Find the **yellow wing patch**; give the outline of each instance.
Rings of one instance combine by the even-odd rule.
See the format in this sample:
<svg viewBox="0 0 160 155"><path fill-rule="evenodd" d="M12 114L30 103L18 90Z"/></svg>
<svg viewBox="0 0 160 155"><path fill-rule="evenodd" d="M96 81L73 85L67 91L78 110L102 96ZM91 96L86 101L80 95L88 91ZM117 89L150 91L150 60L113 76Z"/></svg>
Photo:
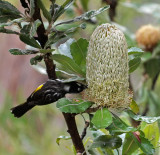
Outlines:
<svg viewBox="0 0 160 155"><path fill-rule="evenodd" d="M43 84L39 85L41 86L38 86L30 96L32 98L33 97L34 93L41 89L43 86Z"/></svg>
<svg viewBox="0 0 160 155"><path fill-rule="evenodd" d="M37 87L33 93L33 94L39 90L43 87L43 84L42 84L38 87Z"/></svg>

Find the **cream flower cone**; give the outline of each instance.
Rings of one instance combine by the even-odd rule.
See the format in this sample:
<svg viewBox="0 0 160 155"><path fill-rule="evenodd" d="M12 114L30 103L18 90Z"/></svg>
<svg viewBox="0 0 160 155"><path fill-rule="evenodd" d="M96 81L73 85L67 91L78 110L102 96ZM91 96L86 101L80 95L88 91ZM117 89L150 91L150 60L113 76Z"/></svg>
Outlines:
<svg viewBox="0 0 160 155"><path fill-rule="evenodd" d="M85 90L84 94L84 98L94 102L99 106L102 107L106 107L115 109L121 108L125 108L129 105L132 95L129 95L129 85L128 78L129 80L128 69L128 57L127 44L123 33L117 28L113 25L109 24L103 24L98 27L95 30L92 35L90 39L88 51L86 61L87 61L86 66L86 80L88 87L89 88Z"/></svg>

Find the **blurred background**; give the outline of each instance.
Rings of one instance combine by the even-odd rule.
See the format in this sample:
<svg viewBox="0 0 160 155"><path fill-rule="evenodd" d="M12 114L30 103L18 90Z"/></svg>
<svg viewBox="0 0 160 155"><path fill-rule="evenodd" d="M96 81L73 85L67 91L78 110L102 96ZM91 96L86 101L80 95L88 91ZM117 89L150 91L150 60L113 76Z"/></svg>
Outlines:
<svg viewBox="0 0 160 155"><path fill-rule="evenodd" d="M0 33L0 72L1 70L0 79L0 154L5 155L21 155L25 154L29 155L33 155L37 154L42 155L44 154L49 155L53 154L58 155L58 154L65 155L69 154L72 149L69 146L71 145L70 140L60 141L60 145L56 144L56 139L61 135L68 135L66 126L61 112L56 109L55 104L41 107L37 107L19 119L13 117L10 112L10 108L24 102L26 99L36 87L47 80L47 76L36 71L30 64L30 60L31 56L16 56L12 55L7 51L11 48L16 48L25 49L25 45L20 41L18 36L14 35L8 35ZM98 9L108 4L112 5L110 11L106 11L99 15L91 21L89 21L85 30L80 30L70 37L77 39L81 37L88 39L97 25L108 22L114 22L126 35L128 46L139 46L147 53L143 59L145 61L152 56L153 51L157 47L160 40L160 35L153 37L148 37L143 34L143 30L145 33L153 28L153 30L150 36L154 36L154 28L159 35L160 23L160 4L159 0L133 0L86 0L87 3L84 6L81 0L76 0L74 5L66 11L65 15L61 16L61 20L72 18L92 9ZM158 100L160 96L160 79L157 75L156 83L154 87L154 91L156 98L156 106L146 106L146 104L150 104L145 97L145 90L149 88L152 84L152 78L150 79L146 73L143 64L139 69L132 73L130 78L131 82L131 87L135 93L135 97L140 105L142 105L141 113L152 116L156 115L160 115L160 112L155 108L160 107L160 100ZM7 0L11 3L24 12L23 8L18 0ZM80 133L83 128L83 118L78 115L78 125L80 128ZM153 26L142 27L144 29L139 30L142 26L150 24ZM62 4L65 0L59 0L58 3ZM152 38L147 45L147 40L144 39ZM49 9L49 2L44 1ZM151 43L153 40L153 47Z"/></svg>

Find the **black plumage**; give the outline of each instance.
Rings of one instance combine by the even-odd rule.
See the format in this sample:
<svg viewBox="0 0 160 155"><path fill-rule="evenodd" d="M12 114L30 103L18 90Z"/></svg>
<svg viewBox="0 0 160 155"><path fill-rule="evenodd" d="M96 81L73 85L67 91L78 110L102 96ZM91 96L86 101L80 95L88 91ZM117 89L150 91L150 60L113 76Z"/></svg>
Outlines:
<svg viewBox="0 0 160 155"><path fill-rule="evenodd" d="M35 106L38 105L46 105L54 102L61 98L65 97L65 94L70 93L79 93L83 91L86 87L86 86L80 83L74 81L72 82L65 82L65 83L59 80L53 80L49 79L47 82L41 85L27 98L26 102L17 106L12 108L11 110L12 114L14 114L15 117L20 117Z"/></svg>

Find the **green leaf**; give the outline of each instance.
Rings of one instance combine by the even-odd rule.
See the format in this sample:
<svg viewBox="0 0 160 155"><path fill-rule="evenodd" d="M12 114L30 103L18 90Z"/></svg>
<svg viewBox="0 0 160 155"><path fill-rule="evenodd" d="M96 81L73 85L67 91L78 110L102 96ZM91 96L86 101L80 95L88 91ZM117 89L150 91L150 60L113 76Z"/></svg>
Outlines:
<svg viewBox="0 0 160 155"><path fill-rule="evenodd" d="M70 136L66 136L62 135L64 136L60 136L56 139L56 143L59 145L60 144L60 140L68 140L72 138Z"/></svg>
<svg viewBox="0 0 160 155"><path fill-rule="evenodd" d="M84 81L86 79L84 78L80 78L82 77L75 76L75 77L64 79L66 80L62 80L63 82L67 82L78 81Z"/></svg>
<svg viewBox="0 0 160 155"><path fill-rule="evenodd" d="M106 128L108 131L109 129L110 134L114 135L115 134L121 134L131 132L137 131L137 129L130 126L129 126L119 118L114 118L113 116L113 121L111 125Z"/></svg>
<svg viewBox="0 0 160 155"><path fill-rule="evenodd" d="M72 4L74 0L66 0L62 6L59 6L55 4L54 7L55 13L53 19L54 23L57 19L57 18L61 16Z"/></svg>
<svg viewBox="0 0 160 155"><path fill-rule="evenodd" d="M93 102L86 101L81 99L71 99L61 98L63 99L59 99L57 102L56 106L61 112L70 113L81 113L83 112L90 107L93 103Z"/></svg>
<svg viewBox="0 0 160 155"><path fill-rule="evenodd" d="M88 46L89 42L85 39L81 38L79 40L71 44L70 48L71 52L71 54L74 60L78 65L78 67L79 65L84 72L85 72L86 68L86 58Z"/></svg>
<svg viewBox="0 0 160 155"><path fill-rule="evenodd" d="M153 115L159 115L160 103L160 97L157 95L159 94L157 94L153 91L148 91L148 100L151 107L151 105L155 107L154 108L152 112L155 114Z"/></svg>
<svg viewBox="0 0 160 155"><path fill-rule="evenodd" d="M131 110L136 114L139 112L139 108L137 104L133 99L130 105Z"/></svg>
<svg viewBox="0 0 160 155"><path fill-rule="evenodd" d="M141 149L144 153L149 154L154 154L155 152L154 148L150 141L144 137L142 136L140 136L141 141L140 146Z"/></svg>
<svg viewBox="0 0 160 155"><path fill-rule="evenodd" d="M105 10L109 9L109 5L108 5L104 7L99 9L100 10L92 10L85 13L80 16L74 18L74 19L62 22L55 25L56 26L63 24L67 24L80 21L83 20L88 20L101 13L104 11L107 11Z"/></svg>
<svg viewBox="0 0 160 155"><path fill-rule="evenodd" d="M55 7L56 3L55 5L55 0L52 0L50 6L50 10L49 11L51 15L52 18L53 16L54 15L56 10L55 11Z"/></svg>
<svg viewBox="0 0 160 155"><path fill-rule="evenodd" d="M66 82L77 81L83 81L86 79L81 77L80 77L74 74L70 74L62 70L60 70L56 68L56 74L57 78L58 78Z"/></svg>
<svg viewBox="0 0 160 155"><path fill-rule="evenodd" d="M33 25L32 25L30 33L30 37L32 37L36 34L37 30L37 28L41 25L41 21L38 19L35 21L34 21Z"/></svg>
<svg viewBox="0 0 160 155"><path fill-rule="evenodd" d="M112 122L112 116L110 112L109 112L107 108L104 108L100 110L97 110L93 117L91 121L97 129L100 129L108 127Z"/></svg>
<svg viewBox="0 0 160 155"><path fill-rule="evenodd" d="M159 68L160 64L160 58L152 58L150 59L144 63L145 70L151 78L154 78L160 71L160 66Z"/></svg>
<svg viewBox="0 0 160 155"><path fill-rule="evenodd" d="M82 75L84 78L85 74L77 64L70 58L66 56L58 54L54 54L52 57L52 59L56 61L62 65L64 65L62 66L69 70L73 72L74 73L79 74L77 75Z"/></svg>
<svg viewBox="0 0 160 155"><path fill-rule="evenodd" d="M115 152L114 149L110 148L106 148L108 147L104 148L100 147L102 148L89 148L87 153L90 153L89 154L90 155L115 155L116 150ZM88 155L88 154L87 154L87 155Z"/></svg>
<svg viewBox="0 0 160 155"><path fill-rule="evenodd" d="M91 132L94 138L96 138L102 135L105 135L104 131L103 133L102 130L98 130L94 129L92 130L91 131ZM90 118L91 116L90 120L94 117L92 115L94 114L89 114L91 115ZM93 122L90 122L90 127L92 123Z"/></svg>
<svg viewBox="0 0 160 155"><path fill-rule="evenodd" d="M57 32L58 31L64 32L68 34L70 34L74 32L79 28L84 29L86 28L86 23L78 24L80 23L75 23L71 24L65 25L60 25L56 27ZM53 31L56 31L54 29L50 29Z"/></svg>
<svg viewBox="0 0 160 155"><path fill-rule="evenodd" d="M66 31L63 32L68 35L74 33L78 28L85 29L86 28L86 24L84 23L83 23L79 25L66 30Z"/></svg>
<svg viewBox="0 0 160 155"><path fill-rule="evenodd" d="M42 1L43 0L37 0L38 7L42 10L44 16L50 23L51 21L51 15L50 14L44 5Z"/></svg>
<svg viewBox="0 0 160 155"><path fill-rule="evenodd" d="M83 7L84 11L87 11L88 10L88 6L89 0L80 0L81 4Z"/></svg>
<svg viewBox="0 0 160 155"><path fill-rule="evenodd" d="M142 62L146 62L147 61L152 57L152 53L151 52L147 52L145 51L141 57Z"/></svg>
<svg viewBox="0 0 160 155"><path fill-rule="evenodd" d="M14 55L25 55L34 54L38 53L38 51L32 50L24 50L13 48L15 49L10 49L9 52Z"/></svg>
<svg viewBox="0 0 160 155"><path fill-rule="evenodd" d="M2 15L0 11L0 23L4 24L5 23L9 21L9 20L13 20L19 18L20 18L20 16L12 15Z"/></svg>
<svg viewBox="0 0 160 155"><path fill-rule="evenodd" d="M132 55L141 56L142 55L144 51L141 49L136 47L132 47L128 49L128 55Z"/></svg>
<svg viewBox="0 0 160 155"><path fill-rule="evenodd" d="M63 3L62 8L65 10L70 7L74 0L67 0Z"/></svg>
<svg viewBox="0 0 160 155"><path fill-rule="evenodd" d="M110 148L115 149L121 147L122 143L122 142L121 138L117 136L103 135L101 136L100 136L95 139L94 140L92 146L91 144L91 148L99 148L97 147L106 148Z"/></svg>
<svg viewBox="0 0 160 155"><path fill-rule="evenodd" d="M127 42L128 47L131 47L136 46L135 38L134 40L131 35L127 33L124 32L125 37Z"/></svg>
<svg viewBox="0 0 160 155"><path fill-rule="evenodd" d="M0 24L0 29L2 26L2 28L6 26L10 26L14 24L18 24L22 22L24 19L25 18L20 18L16 19L3 23Z"/></svg>
<svg viewBox="0 0 160 155"><path fill-rule="evenodd" d="M34 38L29 38L31 37L27 34L20 34L20 40L27 44L28 45L29 45L36 48L41 48L41 47L38 43Z"/></svg>
<svg viewBox="0 0 160 155"><path fill-rule="evenodd" d="M133 133L129 133L130 135L130 137L131 135L133 139L143 152L148 155L148 154L152 154L150 155L154 154L155 151L153 146L150 141L143 136L141 134L139 137L140 141L139 143L139 139L138 141L136 136L135 138L135 135Z"/></svg>
<svg viewBox="0 0 160 155"><path fill-rule="evenodd" d="M141 62L141 58L139 57L135 57L135 58L129 61L129 73L131 73L137 69Z"/></svg>
<svg viewBox="0 0 160 155"><path fill-rule="evenodd" d="M149 139L152 144L154 147L158 147L159 136L160 136L158 124L159 123L155 122L152 124L148 124L144 127L143 131L145 135L145 138Z"/></svg>
<svg viewBox="0 0 160 155"><path fill-rule="evenodd" d="M45 45L45 48L47 48L61 39L66 37L66 33L65 35L64 32L58 33L52 32L54 33L49 34L48 40Z"/></svg>
<svg viewBox="0 0 160 155"><path fill-rule="evenodd" d="M148 100L148 88L147 88L143 86L138 90L138 96L139 100L138 98L138 103L142 104L147 102Z"/></svg>
<svg viewBox="0 0 160 155"><path fill-rule="evenodd" d="M42 61L43 57L39 55L36 56L30 59L30 64L33 65L37 65L37 63Z"/></svg>
<svg viewBox="0 0 160 155"><path fill-rule="evenodd" d="M97 155L98 154L97 150L93 149L95 148L92 148L88 149L88 151L89 155Z"/></svg>
<svg viewBox="0 0 160 155"><path fill-rule="evenodd" d="M139 147L133 139L131 135L128 133L125 135L124 143L123 144L122 155L132 155L132 153L136 151Z"/></svg>
<svg viewBox="0 0 160 155"><path fill-rule="evenodd" d="M2 1L2 0L0 2L0 11L1 15L13 15L19 17L17 18L21 17L20 14L21 14L19 10L14 6L10 3L6 1Z"/></svg>
<svg viewBox="0 0 160 155"><path fill-rule="evenodd" d="M40 51L39 49L40 53L47 54L45 53L50 53L56 50L54 49L40 49Z"/></svg>
<svg viewBox="0 0 160 155"><path fill-rule="evenodd" d="M131 118L132 118L137 121L143 121L150 124L151 123L153 123L160 119L160 116L156 117L150 117L138 115L135 115L132 111L128 110L127 112Z"/></svg>
<svg viewBox="0 0 160 155"><path fill-rule="evenodd" d="M20 33L25 35L26 34L30 34L31 28L31 23L25 25L21 28Z"/></svg>
<svg viewBox="0 0 160 155"><path fill-rule="evenodd" d="M7 29L0 27L0 33L13 34L19 35L19 33L18 32Z"/></svg>
<svg viewBox="0 0 160 155"><path fill-rule="evenodd" d="M152 57L155 57L160 56L160 41L153 50L152 55Z"/></svg>
<svg viewBox="0 0 160 155"><path fill-rule="evenodd" d="M64 31L57 31L56 33L54 29L53 31L49 36L49 38L45 46L45 48L46 48L53 44L57 42L61 39L67 37L67 35L69 35L74 32L79 28L85 28L85 24L83 22L82 24L75 27L73 27Z"/></svg>
<svg viewBox="0 0 160 155"><path fill-rule="evenodd" d="M107 153L107 155L115 155L115 153L113 149L111 148L101 148L103 152Z"/></svg>
<svg viewBox="0 0 160 155"><path fill-rule="evenodd" d="M17 10L17 8L13 6L13 5L6 1L0 1L0 23L5 23L9 20L11 20L16 19L21 17L21 13Z"/></svg>
<svg viewBox="0 0 160 155"><path fill-rule="evenodd" d="M29 13L31 17L32 17L35 11L35 0L31 0L30 3L30 12Z"/></svg>
<svg viewBox="0 0 160 155"><path fill-rule="evenodd" d="M58 69L58 68L57 66L56 71L57 78L62 79L68 79L70 77L75 78L76 78L76 77L81 79L78 80L82 79L86 79L81 77L80 77L75 74L71 74L63 70Z"/></svg>

